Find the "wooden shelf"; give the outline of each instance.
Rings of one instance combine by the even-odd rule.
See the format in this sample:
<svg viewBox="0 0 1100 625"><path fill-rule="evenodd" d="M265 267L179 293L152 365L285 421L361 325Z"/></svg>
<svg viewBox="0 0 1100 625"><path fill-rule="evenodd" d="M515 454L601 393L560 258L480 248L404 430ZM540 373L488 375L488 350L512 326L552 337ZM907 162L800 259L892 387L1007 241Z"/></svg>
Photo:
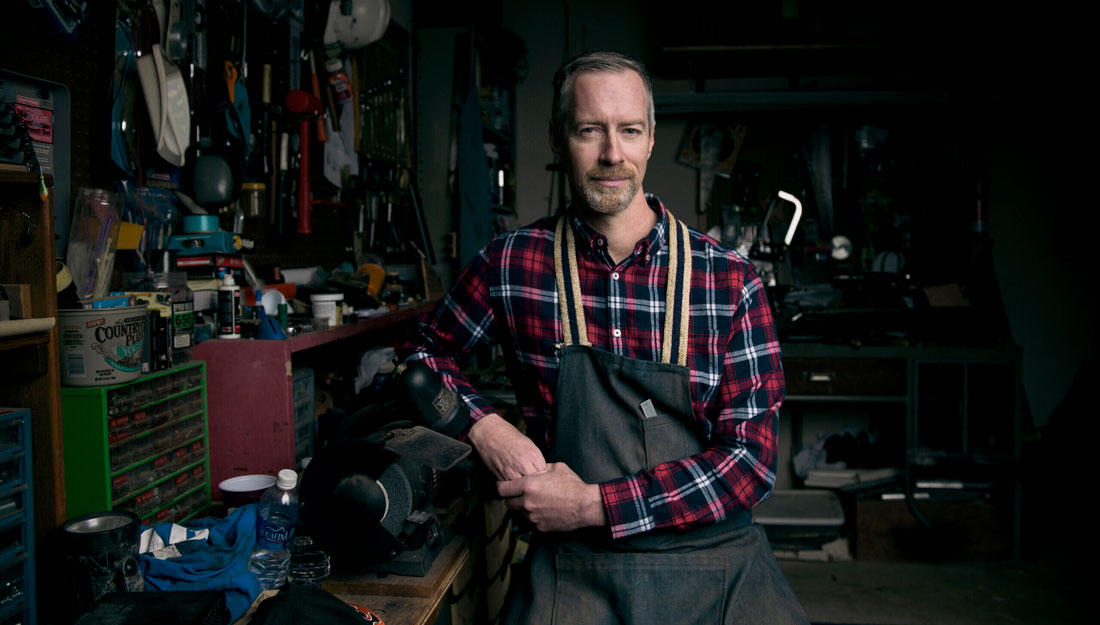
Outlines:
<svg viewBox="0 0 1100 625"><path fill-rule="evenodd" d="M345 324L325 330L306 333L287 339L291 353L295 353L311 348L356 336L398 323L417 316L430 310L435 305L434 301L395 310L389 313Z"/></svg>
<svg viewBox="0 0 1100 625"><path fill-rule="evenodd" d="M48 330L0 338L0 357L5 363L0 381L0 405L29 409L31 413L29 429L32 443L34 506L34 534L39 544L38 554L54 553L45 539L65 520L64 472L61 429L59 333L56 323L51 323ZM49 194L45 202L39 195L41 179L38 175L25 172L0 171L0 284L30 284L31 317L36 320L57 319L57 304L52 176L45 177ZM39 579L47 580L53 572L51 565L38 567Z"/></svg>
<svg viewBox="0 0 1100 625"><path fill-rule="evenodd" d="M784 402L842 403L904 403L909 400L907 396L883 395L885 396L863 395L817 395L802 394L798 395L787 395Z"/></svg>

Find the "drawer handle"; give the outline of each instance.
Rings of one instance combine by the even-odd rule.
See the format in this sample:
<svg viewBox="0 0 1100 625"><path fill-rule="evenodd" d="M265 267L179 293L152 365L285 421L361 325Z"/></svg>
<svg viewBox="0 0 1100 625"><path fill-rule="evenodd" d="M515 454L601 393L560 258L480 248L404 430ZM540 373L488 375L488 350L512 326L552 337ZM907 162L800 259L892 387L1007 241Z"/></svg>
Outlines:
<svg viewBox="0 0 1100 625"><path fill-rule="evenodd" d="M807 372L806 377L810 383L830 383L834 381L835 377L835 372Z"/></svg>

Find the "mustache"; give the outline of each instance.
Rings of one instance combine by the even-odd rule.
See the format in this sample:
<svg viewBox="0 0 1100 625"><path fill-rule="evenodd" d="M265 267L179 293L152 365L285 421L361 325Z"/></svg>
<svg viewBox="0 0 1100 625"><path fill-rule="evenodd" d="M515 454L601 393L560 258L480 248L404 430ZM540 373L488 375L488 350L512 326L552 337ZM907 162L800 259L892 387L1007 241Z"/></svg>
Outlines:
<svg viewBox="0 0 1100 625"><path fill-rule="evenodd" d="M615 165L617 166L604 167L598 166L591 169L586 173L586 179L624 178L633 180L636 174L628 167L624 165Z"/></svg>

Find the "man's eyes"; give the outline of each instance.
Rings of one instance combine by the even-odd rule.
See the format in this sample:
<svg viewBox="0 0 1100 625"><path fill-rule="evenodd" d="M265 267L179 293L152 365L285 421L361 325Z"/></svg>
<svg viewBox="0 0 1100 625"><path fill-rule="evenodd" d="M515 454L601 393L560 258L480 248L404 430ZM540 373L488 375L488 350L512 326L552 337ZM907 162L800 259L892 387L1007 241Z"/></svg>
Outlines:
<svg viewBox="0 0 1100 625"><path fill-rule="evenodd" d="M603 132L603 129L599 127L581 127L578 132L582 135L595 135ZM621 133L632 136L637 136L643 134L641 128L631 127L620 129Z"/></svg>

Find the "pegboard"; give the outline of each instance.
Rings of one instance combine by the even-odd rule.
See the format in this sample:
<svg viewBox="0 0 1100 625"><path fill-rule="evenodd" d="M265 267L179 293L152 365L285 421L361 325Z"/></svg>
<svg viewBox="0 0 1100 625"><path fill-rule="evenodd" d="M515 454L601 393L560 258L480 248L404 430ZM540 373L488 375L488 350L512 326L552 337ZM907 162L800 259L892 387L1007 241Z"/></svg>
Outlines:
<svg viewBox="0 0 1100 625"><path fill-rule="evenodd" d="M281 236L268 224L265 218L245 218L244 234L255 239L257 249L246 256L254 266L278 264L282 269L321 266L328 270L345 261L355 265L354 242L346 207L316 206L311 211L312 234L295 234L296 221L288 220L285 233Z"/></svg>
<svg viewBox="0 0 1100 625"><path fill-rule="evenodd" d="M111 187L115 175L110 169L109 147L110 107L109 88L113 57L115 1L89 3L87 19L79 26L73 39L68 41L54 26L43 12L35 9L25 2L5 3L3 18L0 23L0 67L11 72L62 85L68 90L71 105L70 124L69 198L55 203L55 213L71 214L71 201L80 187ZM55 179L55 187L62 181Z"/></svg>

